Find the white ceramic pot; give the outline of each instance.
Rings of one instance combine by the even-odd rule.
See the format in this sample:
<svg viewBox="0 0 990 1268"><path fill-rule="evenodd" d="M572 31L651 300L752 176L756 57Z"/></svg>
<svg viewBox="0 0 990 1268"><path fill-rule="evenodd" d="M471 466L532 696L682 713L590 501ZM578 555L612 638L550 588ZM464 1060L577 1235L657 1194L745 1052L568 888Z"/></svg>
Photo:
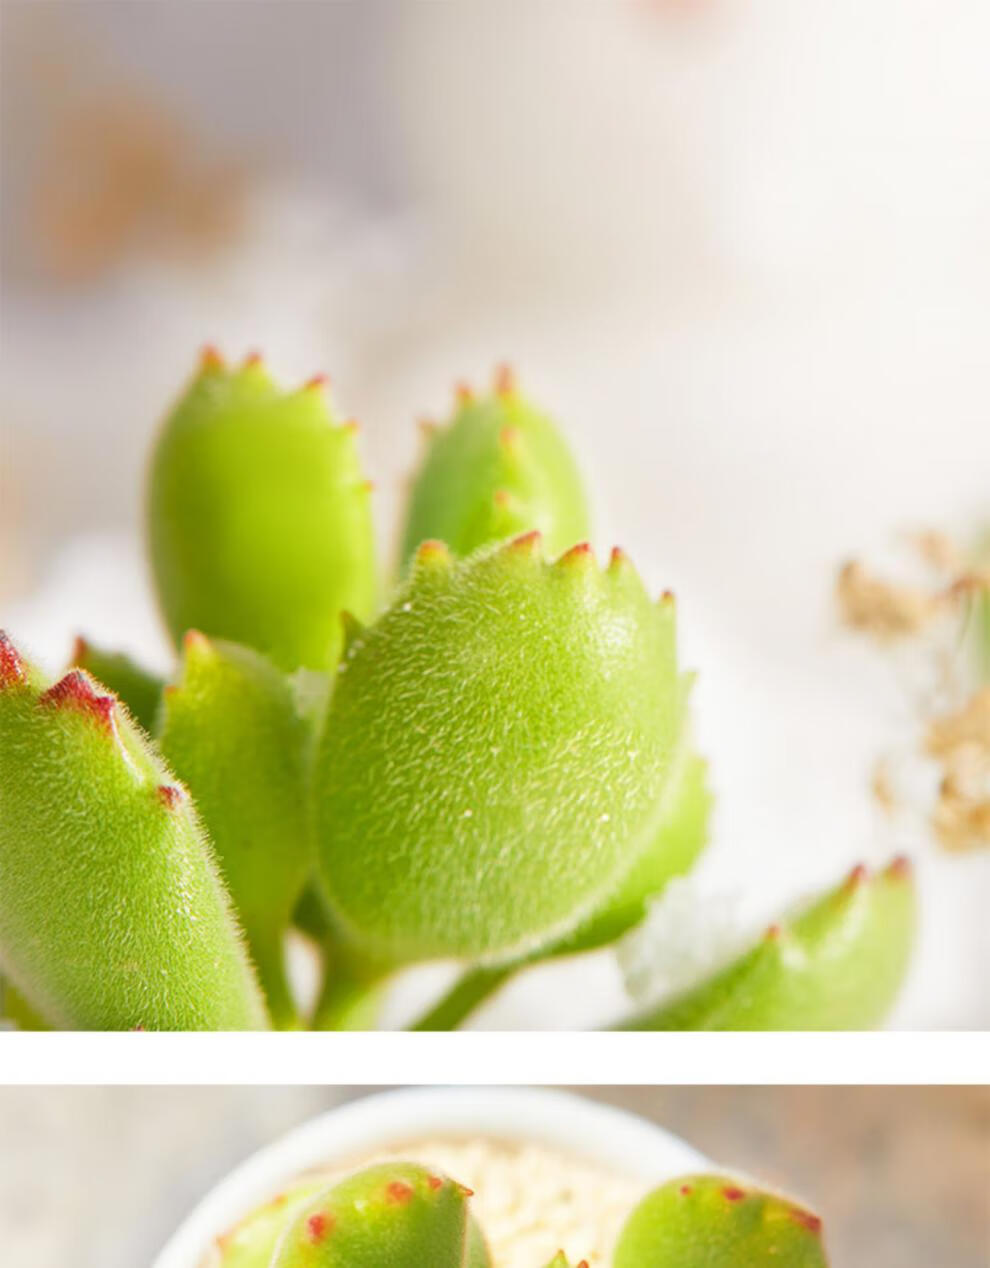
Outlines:
<svg viewBox="0 0 990 1268"><path fill-rule="evenodd" d="M197 1268L215 1238L305 1169L340 1162L403 1140L425 1136L474 1137L484 1135L536 1143L569 1153L648 1184L661 1183L677 1175L711 1166L701 1154L663 1129L625 1111L558 1091L521 1088L422 1088L384 1092L359 1099L325 1113L257 1152L234 1170L198 1204L158 1256L152 1268Z"/></svg>

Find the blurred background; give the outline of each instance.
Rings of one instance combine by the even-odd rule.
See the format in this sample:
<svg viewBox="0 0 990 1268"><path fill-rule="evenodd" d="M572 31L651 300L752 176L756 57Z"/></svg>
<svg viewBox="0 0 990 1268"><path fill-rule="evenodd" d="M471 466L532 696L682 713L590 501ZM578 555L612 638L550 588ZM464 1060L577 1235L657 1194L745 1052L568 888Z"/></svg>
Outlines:
<svg viewBox="0 0 990 1268"><path fill-rule="evenodd" d="M852 863L906 849L919 859L924 896L922 950L894 1023L914 1027L990 1026L990 998L974 966L987 962L988 855L940 856L921 818L886 822L868 795L872 763L908 723L913 705L902 681L838 632L831 599L836 566L849 554L885 552L901 530L934 525L966 545L990 518L990 163L990 85L985 62L990 10L981 0L614 0L610 2L383 0L339 3L75 0L70 3L4 1L2 19L0 482L0 619L50 669L63 663L76 631L164 666L168 657L144 573L140 512L144 463L153 431L208 339L233 358L259 348L286 383L329 371L340 412L362 420L365 464L376 483L383 562L390 557L401 487L418 454L417 417L444 417L455 379L485 380L499 359L515 363L525 388L560 419L579 452L598 507L597 546L626 545L654 588L678 592L684 662L699 668L698 727L718 798L716 837L696 883L729 919L755 923ZM613 957L523 978L480 1018L480 1024L583 1024L618 1009L625 989Z"/></svg>
<svg viewBox="0 0 990 1268"><path fill-rule="evenodd" d="M987 1088L634 1088L576 1088L585 1095L630 1109L680 1135L723 1168L740 1170L803 1198L825 1215L831 1253L837 1266L885 1268L985 1268L990 1242L990 1098ZM0 1088L0 1235L8 1268L72 1263L75 1268L130 1268L148 1263L197 1201L239 1161L309 1117L369 1091L355 1088Z"/></svg>

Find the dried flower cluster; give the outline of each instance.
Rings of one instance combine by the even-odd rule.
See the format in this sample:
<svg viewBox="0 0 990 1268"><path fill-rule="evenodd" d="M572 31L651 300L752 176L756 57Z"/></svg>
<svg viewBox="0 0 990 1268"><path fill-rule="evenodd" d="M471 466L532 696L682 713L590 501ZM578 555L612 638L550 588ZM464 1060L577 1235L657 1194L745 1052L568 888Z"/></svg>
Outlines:
<svg viewBox="0 0 990 1268"><path fill-rule="evenodd" d="M990 634L986 614L990 609L990 566L966 554L945 534L928 530L909 539L917 560L926 574L926 583L891 581L872 572L858 561L847 562L840 570L835 590L841 619L846 628L868 636L888 651L908 644L921 660L924 685L913 702L919 730L910 747L937 766L938 782L933 805L927 811L936 840L944 849L957 852L990 846L990 686L980 684L987 674ZM901 803L890 755L879 760L872 776L872 796L885 811L899 810Z"/></svg>

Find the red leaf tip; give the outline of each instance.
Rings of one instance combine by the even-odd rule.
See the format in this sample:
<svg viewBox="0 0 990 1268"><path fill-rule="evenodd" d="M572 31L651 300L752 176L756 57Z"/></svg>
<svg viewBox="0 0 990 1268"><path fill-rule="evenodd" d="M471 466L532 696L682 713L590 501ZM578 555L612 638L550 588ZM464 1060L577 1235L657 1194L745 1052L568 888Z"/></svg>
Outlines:
<svg viewBox="0 0 990 1268"><path fill-rule="evenodd" d="M113 723L113 713L116 701L113 696L96 694L92 680L83 672L77 669L71 671L43 693L40 699L41 703L59 708L72 708L89 715L109 730Z"/></svg>
<svg viewBox="0 0 990 1268"><path fill-rule="evenodd" d="M475 398L475 394L473 389L465 382L461 381L456 383L454 391L456 402L460 405L470 404Z"/></svg>
<svg viewBox="0 0 990 1268"><path fill-rule="evenodd" d="M910 878L913 874L913 865L911 860L905 855L898 855L890 862L885 870L887 876L892 879L905 880Z"/></svg>
<svg viewBox="0 0 990 1268"><path fill-rule="evenodd" d="M451 560L450 551L446 543L438 539L428 539L420 544L416 551L415 560L417 564L431 566L442 564L447 565Z"/></svg>
<svg viewBox="0 0 990 1268"><path fill-rule="evenodd" d="M201 653L211 650L211 644L209 638L199 630L190 628L184 634L182 640L183 649L185 653Z"/></svg>
<svg viewBox="0 0 990 1268"><path fill-rule="evenodd" d="M405 1182L400 1180L394 1180L389 1183L386 1188L386 1196L391 1203L404 1204L410 1201L414 1194L413 1188Z"/></svg>
<svg viewBox="0 0 990 1268"><path fill-rule="evenodd" d="M867 867L862 863L856 865L849 874L846 881L846 889L854 890L866 883L869 874Z"/></svg>
<svg viewBox="0 0 990 1268"><path fill-rule="evenodd" d="M310 1216L306 1222L307 1238L311 1244L319 1244L332 1229L332 1219L325 1214L319 1212Z"/></svg>
<svg viewBox="0 0 990 1268"><path fill-rule="evenodd" d="M558 563L564 566L578 564L594 563L594 554L589 542L579 542L559 557Z"/></svg>
<svg viewBox="0 0 990 1268"><path fill-rule="evenodd" d="M167 810L176 810L183 800L183 791L179 786L163 784L157 787L156 792L159 801Z"/></svg>
<svg viewBox="0 0 990 1268"><path fill-rule="evenodd" d="M224 370L226 366L224 359L215 344L206 344L202 349L200 355L200 372L215 372Z"/></svg>
<svg viewBox="0 0 990 1268"><path fill-rule="evenodd" d="M542 547L542 535L539 530L532 530L511 540L507 548L514 552L522 554L536 554Z"/></svg>
<svg viewBox="0 0 990 1268"><path fill-rule="evenodd" d="M304 383L304 390L314 392L323 391L328 389L330 381L327 375L322 373L313 376Z"/></svg>
<svg viewBox="0 0 990 1268"><path fill-rule="evenodd" d="M494 374L494 389L497 395L503 396L513 394L517 389L517 381L515 373L511 366L506 363L501 363L496 368Z"/></svg>
<svg viewBox="0 0 990 1268"><path fill-rule="evenodd" d="M13 644L5 632L0 631L0 687L8 687L22 684L26 682L26 673L23 661Z"/></svg>
<svg viewBox="0 0 990 1268"><path fill-rule="evenodd" d="M821 1232L822 1227L822 1219L813 1213L794 1206L790 1211L791 1218L797 1223L811 1232L816 1234Z"/></svg>

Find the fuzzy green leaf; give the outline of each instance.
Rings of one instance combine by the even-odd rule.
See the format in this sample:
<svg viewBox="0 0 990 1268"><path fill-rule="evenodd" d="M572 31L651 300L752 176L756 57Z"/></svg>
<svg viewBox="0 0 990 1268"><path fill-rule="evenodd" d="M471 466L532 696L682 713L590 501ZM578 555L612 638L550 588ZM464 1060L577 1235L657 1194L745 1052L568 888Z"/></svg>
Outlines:
<svg viewBox="0 0 990 1268"><path fill-rule="evenodd" d="M2 640L0 658L0 966L41 1015L62 1029L252 1029L267 1024L266 1012L208 842L187 795L115 698L83 671L75 670L50 687Z"/></svg>
<svg viewBox="0 0 990 1268"><path fill-rule="evenodd" d="M214 354L205 356L199 374L166 421L153 456L148 503L148 528L151 558L163 613L176 642L191 628L257 648L284 669L329 667L340 651L340 613L345 609L367 620L375 604L375 563L369 487L359 467L353 427L333 425L322 384L317 381L295 392L279 392L258 360L250 359L241 369L229 372Z"/></svg>
<svg viewBox="0 0 990 1268"><path fill-rule="evenodd" d="M535 529L543 534L549 554L558 554L589 535L589 519L581 479L569 450L553 422L521 396L510 374L502 370L491 393L480 398L464 390L459 393L458 409L449 427L431 432L425 458L412 486L402 547L403 566L408 566L418 545L429 539L442 540L459 556L466 556L478 548Z"/></svg>
<svg viewBox="0 0 990 1268"><path fill-rule="evenodd" d="M231 1230L216 1239L213 1256L209 1261L210 1268L270 1268L274 1252L281 1237L300 1212L308 1206L328 1188L326 1179L307 1177L289 1186L264 1205L253 1211Z"/></svg>
<svg viewBox="0 0 990 1268"><path fill-rule="evenodd" d="M893 1004L906 972L915 936L916 898L912 872L906 861L900 859L873 877L857 867L846 881L792 919L771 927L756 947L691 990L624 1023L622 1030L859 1030L878 1025Z"/></svg>
<svg viewBox="0 0 990 1268"><path fill-rule="evenodd" d="M619 555L603 573L585 547L548 564L535 533L457 563L439 543L421 546L412 576L383 617L354 640L339 672L314 773L318 851L325 891L344 930L371 955L398 962L446 956L508 960L559 940L603 905L656 838L682 717L671 602L651 603L632 567Z"/></svg>
<svg viewBox="0 0 990 1268"><path fill-rule="evenodd" d="M307 810L308 782L306 764L309 729L299 713L288 681L265 657L251 649L191 632L185 636L181 677L164 691L159 742L165 758L191 792L217 852L222 871L237 910L276 1025L293 1024L295 1011L286 981L283 960L284 938L312 865L311 836Z"/></svg>
<svg viewBox="0 0 990 1268"><path fill-rule="evenodd" d="M646 1197L627 1220L612 1259L614 1268L727 1268L828 1268L822 1240L821 1221L816 1215L785 1198L761 1192L735 1180L718 1176L689 1176L667 1183Z"/></svg>
<svg viewBox="0 0 990 1268"><path fill-rule="evenodd" d="M376 1165L345 1179L298 1214L278 1246L270 1268L426 1268L485 1268L488 1259L477 1260L479 1240L469 1238L468 1191L453 1181L410 1162Z"/></svg>

